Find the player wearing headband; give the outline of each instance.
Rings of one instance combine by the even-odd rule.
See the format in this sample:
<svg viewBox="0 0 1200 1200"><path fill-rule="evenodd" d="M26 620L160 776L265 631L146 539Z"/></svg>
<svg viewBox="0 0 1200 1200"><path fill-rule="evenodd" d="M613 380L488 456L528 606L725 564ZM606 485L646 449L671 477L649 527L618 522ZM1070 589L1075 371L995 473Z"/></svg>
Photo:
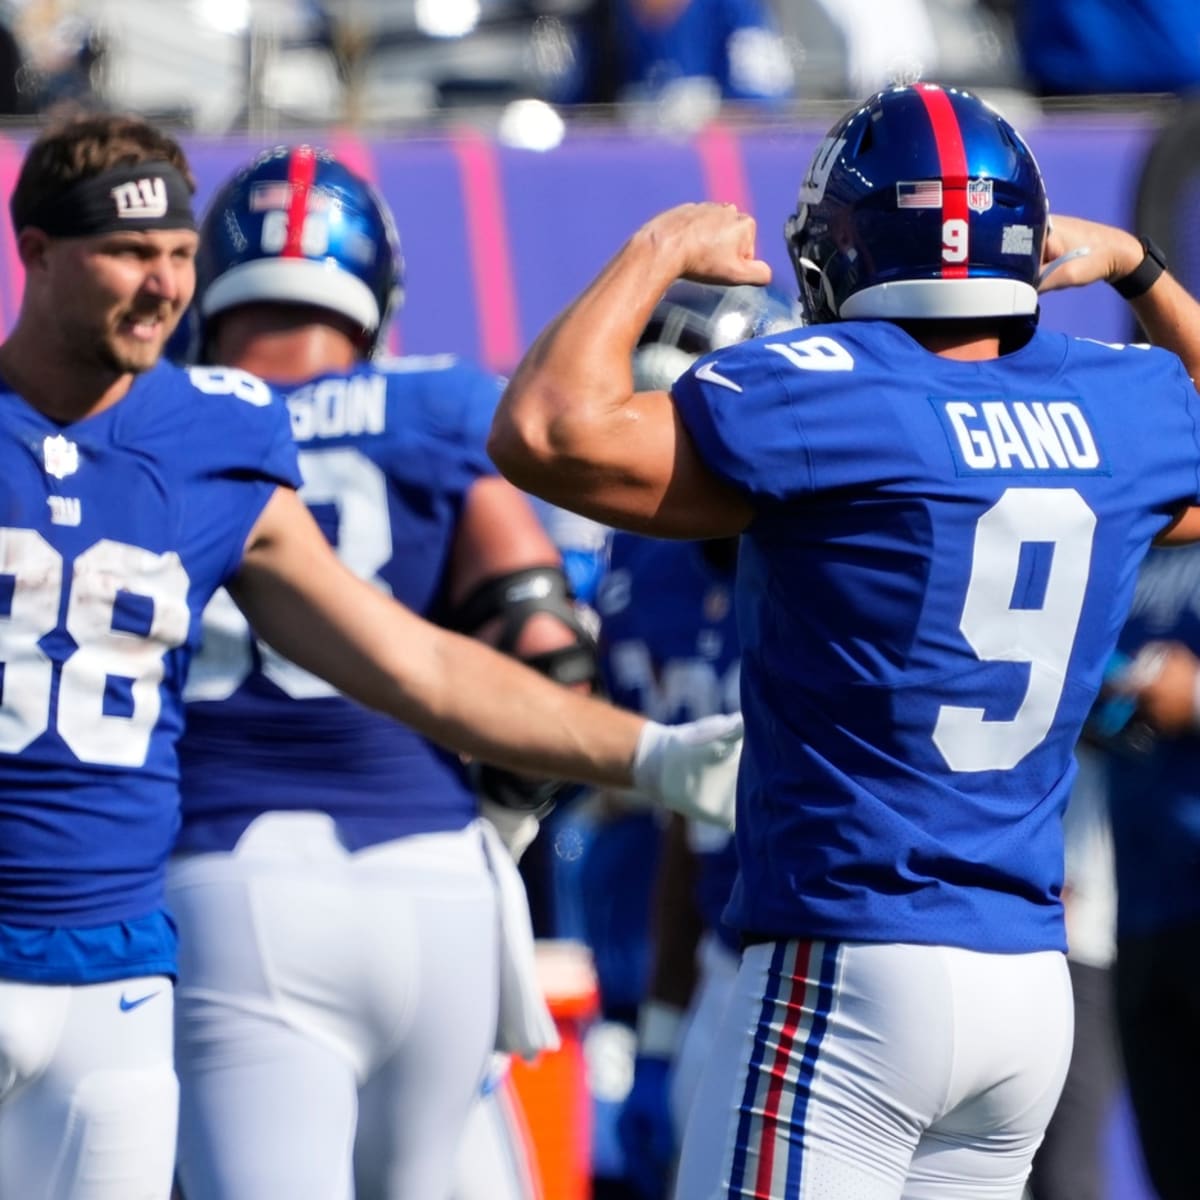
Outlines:
<svg viewBox="0 0 1200 1200"><path fill-rule="evenodd" d="M300 480L287 412L260 380L234 370L177 370L158 357L193 293L196 243L188 165L175 142L139 120L98 115L48 130L27 151L10 204L25 281L20 318L0 350L0 1075L0 1195L68 1200L165 1200L170 1190L177 1113L171 1049L175 931L163 905L163 867L178 827L177 741L183 724L182 689L200 635L200 614L219 586L226 585L259 632L282 653L347 693L464 753L518 770L720 800L739 742L734 730L671 732L568 691L474 641L431 626L343 568L295 491Z"/></svg>

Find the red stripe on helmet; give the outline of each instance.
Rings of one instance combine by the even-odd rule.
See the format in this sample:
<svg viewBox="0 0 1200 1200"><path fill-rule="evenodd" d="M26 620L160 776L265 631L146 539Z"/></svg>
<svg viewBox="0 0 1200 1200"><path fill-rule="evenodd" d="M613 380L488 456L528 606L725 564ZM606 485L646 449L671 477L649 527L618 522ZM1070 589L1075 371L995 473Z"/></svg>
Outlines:
<svg viewBox="0 0 1200 1200"><path fill-rule="evenodd" d="M302 243L305 221L307 216L309 195L315 177L316 157L314 149L309 146L300 146L290 152L288 167L288 180L290 191L285 242L281 252L282 257L303 257Z"/></svg>
<svg viewBox="0 0 1200 1200"><path fill-rule="evenodd" d="M938 85L922 84L915 88L929 116L939 159L939 168L942 181L942 209L943 225L953 219L960 219L966 223L969 247L970 228L967 198L968 170L961 130L949 96ZM968 274L967 262L957 263L943 263L942 278L965 278Z"/></svg>

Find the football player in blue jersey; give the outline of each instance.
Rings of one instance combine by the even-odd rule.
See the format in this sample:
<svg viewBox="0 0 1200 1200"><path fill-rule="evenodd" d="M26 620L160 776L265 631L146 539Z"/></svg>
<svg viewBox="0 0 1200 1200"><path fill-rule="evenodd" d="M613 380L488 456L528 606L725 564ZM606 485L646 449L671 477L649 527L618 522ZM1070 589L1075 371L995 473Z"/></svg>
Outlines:
<svg viewBox="0 0 1200 1200"><path fill-rule="evenodd" d="M667 731L562 687L478 642L431 625L343 567L295 490L301 480L287 410L256 377L228 369L179 370L158 358L194 291L196 239L190 171L178 144L141 120L96 115L48 129L27 150L9 203L25 280L19 319L0 349L0 849L0 1194L64 1200L156 1200L170 1192L177 1106L171 1051L176 931L163 903L164 866L179 824L177 755L188 663L200 640L200 613L223 584L273 648L347 693L476 758L515 769L618 786L638 783L680 801L702 766L699 797L717 800L739 740L728 728ZM277 230L292 245L287 215Z"/></svg>
<svg viewBox="0 0 1200 1200"><path fill-rule="evenodd" d="M653 306L675 277L765 283L771 269L755 255L755 221L730 205L683 205L652 218L533 345L505 392L490 442L493 458L518 485L617 525L684 538L741 534L736 595L747 737L738 786L738 878L726 916L745 945L733 996L686 1132L676 1193L682 1198L852 1195L869 1200L1018 1198L1068 1066L1072 1015L1063 926L1061 814L1074 772L1073 750L1132 597L1138 563L1154 538L1194 537L1200 521L1196 391L1176 354L1065 337L1036 327L1042 258L1064 260L1060 283L1106 278L1132 299L1145 327L1172 349L1200 340L1195 304L1132 237L1089 256L1070 221L1048 239L1048 206L1038 165L1020 135L990 106L962 90L924 83L887 88L836 123L806 169L786 237L816 326L706 355L668 391L636 392L625 363Z"/></svg>
<svg viewBox="0 0 1200 1200"><path fill-rule="evenodd" d="M205 611L205 648L193 663L180 757L183 824L166 892L181 938L176 1057L181 1086L179 1172L186 1194L220 1200L270 1195L319 1200L353 1190L357 1197L446 1196L464 1123L496 1042L498 970L495 872L508 854L489 855L478 817L477 782L497 819L529 824L554 798L547 785L486 768L473 776L461 760L408 729L356 704L255 642L247 622L224 592ZM591 686L595 673L594 645L576 617L559 557L528 501L495 471L483 450L500 382L455 357L390 359L373 355L400 287L401 258L391 215L380 194L327 152L296 145L266 151L219 188L201 227L197 296L204 359L259 375L285 397L300 452L301 493L348 567L421 614L471 633L485 632L562 683ZM491 1173L491 1197L503 1197L502 1174Z"/></svg>
<svg viewBox="0 0 1200 1200"><path fill-rule="evenodd" d="M1198 1108L1193 1085L1200 1062L1200 1039L1190 1016L1200 998L1195 963L1200 934L1200 830L1195 819L1200 790L1200 548L1152 550L1143 564L1129 617L1119 639L1119 664L1112 683L1122 708L1109 704L1100 730L1116 865L1115 1022L1141 1148L1155 1195L1163 1200L1185 1200L1196 1192L1195 1155L1191 1144Z"/></svg>

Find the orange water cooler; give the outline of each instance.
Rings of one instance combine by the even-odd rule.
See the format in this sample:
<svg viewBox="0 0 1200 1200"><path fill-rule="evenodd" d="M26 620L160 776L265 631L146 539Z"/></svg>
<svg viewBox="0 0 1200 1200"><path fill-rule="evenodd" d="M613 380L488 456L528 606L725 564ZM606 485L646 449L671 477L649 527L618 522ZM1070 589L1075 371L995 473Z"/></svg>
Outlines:
<svg viewBox="0 0 1200 1200"><path fill-rule="evenodd" d="M563 1045L556 1051L542 1054L531 1064L514 1058L511 1075L527 1122L545 1200L591 1200L592 1115L582 1041L587 1025L596 1017L599 1007L598 983L590 951L584 944L572 941L541 940L537 944L538 975Z"/></svg>

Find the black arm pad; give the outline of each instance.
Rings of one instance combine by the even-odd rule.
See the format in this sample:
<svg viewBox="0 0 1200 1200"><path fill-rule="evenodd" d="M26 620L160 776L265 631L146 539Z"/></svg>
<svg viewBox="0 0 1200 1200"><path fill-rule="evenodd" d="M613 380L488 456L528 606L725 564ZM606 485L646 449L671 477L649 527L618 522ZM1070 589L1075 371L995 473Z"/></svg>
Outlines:
<svg viewBox="0 0 1200 1200"><path fill-rule="evenodd" d="M598 674L596 639L581 617L563 570L557 566L541 566L523 569L487 580L477 586L463 602L448 614L447 627L473 636L485 625L498 618L501 622L496 648L513 656L522 630L533 616L540 613L552 615L574 635L575 643L523 660L557 682L572 685L585 683L594 688Z"/></svg>
<svg viewBox="0 0 1200 1200"><path fill-rule="evenodd" d="M553 616L575 636L571 644L521 660L562 685L585 685L595 691L599 674L596 640L575 604L565 574L558 566L540 566L517 571L482 582L448 617L448 627L471 635L493 620L501 621L496 647L512 656L523 628L533 616L542 612ZM491 765L477 763L472 770L477 789L489 799L508 807L545 816L564 793L574 789L576 784L528 778Z"/></svg>

